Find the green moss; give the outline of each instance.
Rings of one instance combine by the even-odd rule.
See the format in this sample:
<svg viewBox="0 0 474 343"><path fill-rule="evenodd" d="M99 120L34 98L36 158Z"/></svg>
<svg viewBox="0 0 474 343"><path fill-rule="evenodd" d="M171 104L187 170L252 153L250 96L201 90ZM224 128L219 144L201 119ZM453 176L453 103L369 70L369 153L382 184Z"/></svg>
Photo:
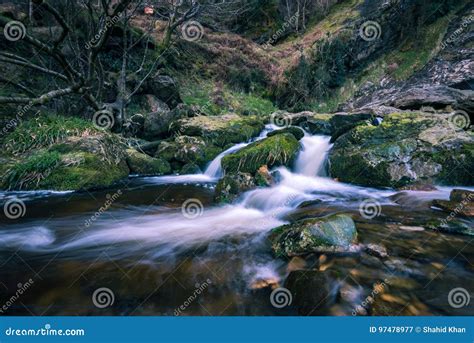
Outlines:
<svg viewBox="0 0 474 343"><path fill-rule="evenodd" d="M292 126L282 129L273 131L267 134L268 137L274 136L279 134L286 133L292 134L297 140L301 140L304 136L304 134L303 130L298 127L294 126Z"/></svg>
<svg viewBox="0 0 474 343"><path fill-rule="evenodd" d="M226 172L242 172L255 173L262 165L266 165L270 168L274 166L283 165L290 165L293 161L300 147L299 143L293 135L286 133L269 137L257 142L253 143L237 152L236 153L225 156L222 161L222 166Z"/></svg>
<svg viewBox="0 0 474 343"><path fill-rule="evenodd" d="M17 128L6 136L4 140L5 152L12 154L22 153L30 150L49 146L62 141L69 137L76 136L80 136L86 132L99 132L94 127L92 123L78 118L54 116L41 117L33 118L27 121L21 122Z"/></svg>
<svg viewBox="0 0 474 343"><path fill-rule="evenodd" d="M327 216L327 217L307 219L273 229L270 234L269 239L272 243L272 249L277 256L285 257L304 254L321 251L322 252L340 248L346 249L353 243L357 242L357 233L354 221L349 216L342 214Z"/></svg>
<svg viewBox="0 0 474 343"><path fill-rule="evenodd" d="M171 173L171 167L169 163L165 160L161 158L153 158L145 154L139 152L134 149L127 149L127 164L132 174L151 175L162 175Z"/></svg>
<svg viewBox="0 0 474 343"><path fill-rule="evenodd" d="M56 168L61 162L61 158L60 154L56 152L40 151L18 163L14 163L9 167L7 166L2 177L2 188L19 190L20 189L33 189L37 188L44 178Z"/></svg>
<svg viewBox="0 0 474 343"><path fill-rule="evenodd" d="M74 154L69 154L62 156L63 160L71 160L76 162L70 165L62 165L55 169L43 180L39 184L37 189L72 190L76 190L107 187L119 180L127 177L129 172L127 164L123 161L117 164L110 164L103 161L97 156L90 153L81 152Z"/></svg>
<svg viewBox="0 0 474 343"><path fill-rule="evenodd" d="M218 85L212 81L202 81L198 83L186 82L182 85L182 94L183 102L187 105L199 107L201 112L207 115L215 116L230 113L235 113L245 115L249 115L264 116L274 112L276 108L270 100L264 98L260 95L256 93L236 91L225 85Z"/></svg>

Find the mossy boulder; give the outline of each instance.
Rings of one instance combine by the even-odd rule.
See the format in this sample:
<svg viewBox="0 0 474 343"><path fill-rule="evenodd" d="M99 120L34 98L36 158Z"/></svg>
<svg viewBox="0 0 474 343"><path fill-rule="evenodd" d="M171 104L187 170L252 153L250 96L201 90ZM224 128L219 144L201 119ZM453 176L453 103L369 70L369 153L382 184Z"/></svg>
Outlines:
<svg viewBox="0 0 474 343"><path fill-rule="evenodd" d="M233 114L218 116L201 116L190 118L184 118L177 121L172 129L182 135L201 137L212 144L221 147L225 147L226 145L244 142L258 135L263 130L264 125L262 120L254 116L241 116Z"/></svg>
<svg viewBox="0 0 474 343"><path fill-rule="evenodd" d="M114 134L95 129L91 123L81 119L56 116L34 118L22 123L12 132L4 138L3 143L5 147L3 159L6 163L1 169L2 175L1 188L11 190L81 190L107 187L119 180L128 177L129 171L125 158L125 145L120 137Z"/></svg>
<svg viewBox="0 0 474 343"><path fill-rule="evenodd" d="M162 141L159 145L155 154L155 158L161 158L169 162L173 166L178 169L178 173L185 164L194 164L202 169L223 150L222 149L211 144L201 137L183 136L178 136L172 140Z"/></svg>
<svg viewBox="0 0 474 343"><path fill-rule="evenodd" d="M301 129L295 126L291 126L286 128L269 132L266 137L270 137L279 134L284 133L288 133L293 135L297 140L301 140L304 136L304 131Z"/></svg>
<svg viewBox="0 0 474 343"><path fill-rule="evenodd" d="M133 174L148 175L162 175L171 173L171 167L169 163L165 160L160 158L154 158L145 154L141 153L134 149L127 149L126 151L127 155L126 160L131 173Z"/></svg>
<svg viewBox="0 0 474 343"><path fill-rule="evenodd" d="M473 185L474 181L470 172L474 167L474 140L473 133L458 129L450 122L448 117L416 112L386 114L382 123L376 126L366 122L355 127L337 139L329 156L331 176L342 181L366 186L381 187L401 187L417 183L437 183L451 185Z"/></svg>
<svg viewBox="0 0 474 343"><path fill-rule="evenodd" d="M225 156L222 161L222 166L226 173L245 172L254 174L262 165L266 165L270 168L283 165L290 166L294 160L300 148L299 142L292 134L286 133L275 135L253 143L235 153Z"/></svg>
<svg viewBox="0 0 474 343"><path fill-rule="evenodd" d="M40 150L29 156L13 159L9 163L3 176L2 189L17 190L37 190L44 189L61 191L68 190L82 190L107 187L119 180L128 177L129 170L124 160L120 160L116 162L103 160L100 156L89 152L81 151L74 151L63 153L56 151L54 146L49 150Z"/></svg>
<svg viewBox="0 0 474 343"><path fill-rule="evenodd" d="M350 249L351 245L357 241L357 232L355 224L350 216L342 214L338 214L325 217L301 220L294 223L281 226L272 230L269 237L272 244L272 248L276 256L282 256L286 257L306 254L314 252L333 252L342 251Z"/></svg>

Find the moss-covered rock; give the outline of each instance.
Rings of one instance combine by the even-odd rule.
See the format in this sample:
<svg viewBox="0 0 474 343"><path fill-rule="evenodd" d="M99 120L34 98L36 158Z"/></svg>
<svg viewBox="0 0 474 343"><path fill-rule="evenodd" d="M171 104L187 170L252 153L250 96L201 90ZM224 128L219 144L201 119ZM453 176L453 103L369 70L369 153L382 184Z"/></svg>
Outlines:
<svg viewBox="0 0 474 343"><path fill-rule="evenodd" d="M188 136L178 136L172 140L162 141L159 145L155 154L155 158L161 158L169 162L173 166L179 169L175 171L180 172L182 167L187 164L196 164L199 168L203 169L207 163L216 157L221 151L223 150L207 142L203 138Z"/></svg>
<svg viewBox="0 0 474 343"><path fill-rule="evenodd" d="M257 187L255 180L251 174L238 172L239 173L228 174L221 179L218 183L216 187L215 193L215 197L216 201L220 202L229 203L235 200L238 196L244 192L248 191Z"/></svg>
<svg viewBox="0 0 474 343"><path fill-rule="evenodd" d="M300 148L300 144L292 134L284 133L276 135L267 138L253 143L235 153L225 156L222 161L222 166L226 173L241 172L255 173L262 165L266 165L270 168L283 165L289 166L294 160Z"/></svg>
<svg viewBox="0 0 474 343"><path fill-rule="evenodd" d="M331 176L343 181L367 186L384 187L400 187L417 183L438 183L452 185L462 184L467 185L474 184L474 181L469 171L474 169L474 134L456 129L444 116L413 112L387 114L382 123L377 126L367 123L356 126L337 140L330 154L330 168Z"/></svg>
<svg viewBox="0 0 474 343"><path fill-rule="evenodd" d="M7 148L4 153L5 166L1 169L2 175L1 189L14 190L37 190L41 189L58 190L80 190L106 187L123 178L128 176L129 170L125 160L125 145L119 136L94 129L91 123L76 118L54 117L33 118L18 126L16 130L5 137L4 143Z"/></svg>
<svg viewBox="0 0 474 343"><path fill-rule="evenodd" d="M126 149L127 156L126 161L131 173L135 174L146 175L162 175L171 173L171 167L169 163L165 160L160 158L154 158L147 155L139 152L134 149Z"/></svg>
<svg viewBox="0 0 474 343"><path fill-rule="evenodd" d="M232 114L218 116L203 116L181 119L177 121L173 129L180 134L190 136L198 136L203 138L210 143L219 147L223 147L229 144L235 144L247 141L251 138L257 136L263 130L264 125L262 120L254 116L240 116Z"/></svg>
<svg viewBox="0 0 474 343"><path fill-rule="evenodd" d="M281 226L272 230L269 238L272 243L272 248L276 256L292 256L305 254L313 252L322 252L343 251L349 249L351 245L357 241L357 233L354 221L349 216L342 214L327 216L328 217L306 219L290 224Z"/></svg>
<svg viewBox="0 0 474 343"><path fill-rule="evenodd" d="M304 136L304 132L303 130L299 128L294 126L291 126L283 129L272 131L266 135L269 137L279 134L284 133L288 133L293 135L297 140L301 140Z"/></svg>
<svg viewBox="0 0 474 343"><path fill-rule="evenodd" d="M64 153L62 154L54 150L46 151L43 150L24 158L19 158L11 161L3 176L2 189L17 190L38 190L43 189L63 191L66 190L81 190L95 188L101 188L109 186L119 180L128 176L129 170L126 164L123 160L116 163L104 161L97 155L87 152L80 151Z"/></svg>

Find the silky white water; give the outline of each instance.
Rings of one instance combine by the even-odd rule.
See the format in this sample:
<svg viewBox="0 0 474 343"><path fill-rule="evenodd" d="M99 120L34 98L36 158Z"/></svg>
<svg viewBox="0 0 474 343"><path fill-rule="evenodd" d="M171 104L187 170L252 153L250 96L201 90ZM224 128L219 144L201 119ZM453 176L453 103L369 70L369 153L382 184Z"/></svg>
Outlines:
<svg viewBox="0 0 474 343"><path fill-rule="evenodd" d="M154 213L149 208L141 213L137 210L131 214L117 210L113 213L114 221L102 216L87 230L59 244L55 243L53 239L54 235L42 231L43 238L22 247L27 250L49 250L102 249L107 245L109 254L120 255L128 253L130 249L147 249L154 256L182 251L203 244L228 237L268 232L272 228L284 224L283 217L305 200L320 199L329 201L341 198L383 197L391 193L343 184L322 176L326 174L325 165L330 148L329 137L307 135L301 140L302 148L295 162L294 172L282 166L274 171L279 180L273 187L256 189L245 193L234 204L209 208L199 207L197 215L192 218L185 217L180 210L168 209ZM162 183L199 182L203 181L210 182L221 173L220 166L216 166L223 156L236 151L249 143L243 143L235 146L218 156L209 166L208 174L173 176L149 178L149 182ZM272 128L268 127L257 139L263 139Z"/></svg>

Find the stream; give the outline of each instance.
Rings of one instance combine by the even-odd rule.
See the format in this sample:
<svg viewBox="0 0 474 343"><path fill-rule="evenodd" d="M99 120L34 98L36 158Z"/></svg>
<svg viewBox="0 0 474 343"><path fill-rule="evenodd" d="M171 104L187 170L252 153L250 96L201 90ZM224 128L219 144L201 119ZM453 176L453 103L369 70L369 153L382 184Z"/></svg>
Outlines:
<svg viewBox="0 0 474 343"><path fill-rule="evenodd" d="M302 148L292 169L281 167L273 171L278 181L274 186L245 192L234 204L220 205L213 201L216 182L223 174L220 164L222 157L238 150L251 142L237 144L215 158L203 174L156 177L132 177L113 188L94 192L0 192L1 203L17 197L25 203L26 214L15 221L2 216L0 220L0 300L9 298L31 278L34 282L3 314L17 315L299 315L299 307L291 304L282 308L274 307L269 299L273 288L282 287L288 275L292 270L313 269L328 272L328 286L332 295L323 307L314 309L313 315L355 315L354 310L371 295L375 283L387 282L375 315L469 315L469 307L456 309L448 304L447 295L453 287L469 288L474 282L473 264L474 250L470 236L448 234L423 228L423 224L434 219L443 219L448 215L429 206L432 199L448 199L452 187L440 187L435 191L404 191L394 203L395 190L366 188L338 182L327 176L327 155L331 148L330 137L305 135L301 140ZM382 258L363 252L327 255L314 254L305 258L281 259L273 257L267 236L271 229L293 220L333 213L349 213L356 223L360 243L385 247L389 256ZM104 308L96 307L91 299L95 290L106 287L113 292L113 304ZM379 205L373 218L362 215L360 207L368 198ZM264 138L274 127L268 126L256 140ZM111 204L103 211L98 211L105 204ZM307 292L318 291L308 288Z"/></svg>

